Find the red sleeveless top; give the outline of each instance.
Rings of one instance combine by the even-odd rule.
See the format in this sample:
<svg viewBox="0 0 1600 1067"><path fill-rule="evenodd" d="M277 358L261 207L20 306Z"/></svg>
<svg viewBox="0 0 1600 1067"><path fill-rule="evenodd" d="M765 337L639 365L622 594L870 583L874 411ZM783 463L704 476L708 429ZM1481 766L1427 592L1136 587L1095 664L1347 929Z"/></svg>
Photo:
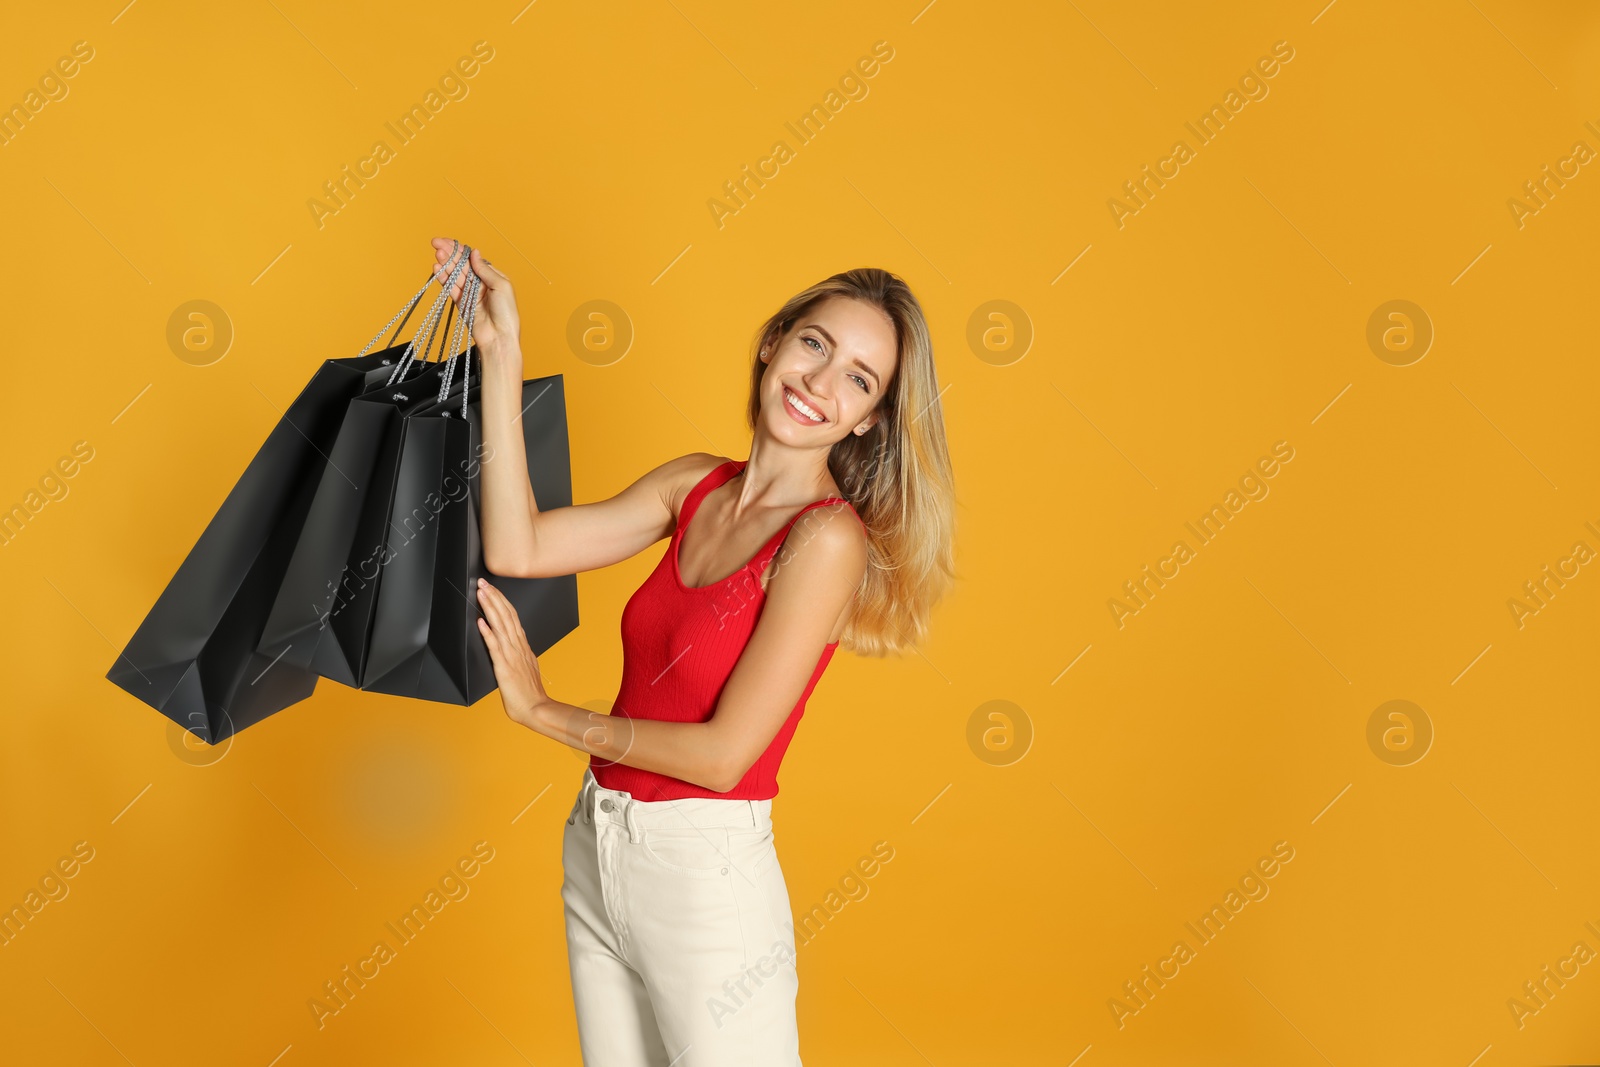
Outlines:
<svg viewBox="0 0 1600 1067"><path fill-rule="evenodd" d="M626 604L620 620L624 659L621 686L611 714L633 718L681 722L708 722L761 613L765 595L759 581L796 521L813 508L846 501L834 496L805 506L742 567L722 580L700 587L686 586L677 567L682 534L706 495L745 468L747 461L728 461L709 473L690 492L680 510L677 527L660 562ZM722 794L680 779L591 756L590 769L600 787L629 792L636 799L646 801L699 797L719 799L769 799L778 793L776 773L810 695L836 649L838 641L826 645L802 695L768 747L733 790Z"/></svg>

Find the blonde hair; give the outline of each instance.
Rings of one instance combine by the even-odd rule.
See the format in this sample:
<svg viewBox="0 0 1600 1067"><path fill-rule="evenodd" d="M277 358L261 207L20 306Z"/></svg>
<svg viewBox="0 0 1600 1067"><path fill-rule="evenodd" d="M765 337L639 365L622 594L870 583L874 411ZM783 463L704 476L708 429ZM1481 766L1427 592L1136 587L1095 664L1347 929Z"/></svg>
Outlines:
<svg viewBox="0 0 1600 1067"><path fill-rule="evenodd" d="M908 651L926 639L931 611L956 578L953 562L955 494L930 335L921 306L903 279L880 268L858 268L838 273L794 295L759 328L752 346L751 384L747 415L752 432L758 424L762 380L768 365L759 358L764 348L774 346L814 304L836 296L847 296L878 307L893 323L897 342L897 366L878 402L879 420L862 436L852 432L833 446L828 459L829 471L867 530L869 563L839 645L857 654L876 657Z"/></svg>

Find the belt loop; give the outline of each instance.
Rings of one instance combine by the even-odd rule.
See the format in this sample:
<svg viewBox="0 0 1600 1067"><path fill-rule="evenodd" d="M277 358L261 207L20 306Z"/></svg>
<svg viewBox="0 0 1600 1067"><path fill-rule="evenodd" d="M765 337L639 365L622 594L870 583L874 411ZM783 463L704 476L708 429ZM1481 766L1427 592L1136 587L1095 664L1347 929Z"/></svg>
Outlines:
<svg viewBox="0 0 1600 1067"><path fill-rule="evenodd" d="M755 802L747 799L745 802L747 806L746 813L749 824L753 827L759 824Z"/></svg>
<svg viewBox="0 0 1600 1067"><path fill-rule="evenodd" d="M629 836L630 843L638 844L642 835L637 819L636 802L630 798L624 801L624 817Z"/></svg>

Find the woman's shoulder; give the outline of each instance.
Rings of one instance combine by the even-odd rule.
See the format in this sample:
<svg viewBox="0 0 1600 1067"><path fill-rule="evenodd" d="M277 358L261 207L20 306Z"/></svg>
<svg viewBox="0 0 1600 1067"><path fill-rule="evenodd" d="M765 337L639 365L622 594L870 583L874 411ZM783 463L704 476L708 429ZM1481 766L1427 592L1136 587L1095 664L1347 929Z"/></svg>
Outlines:
<svg viewBox="0 0 1600 1067"><path fill-rule="evenodd" d="M774 560L805 561L798 565L815 579L837 570L863 575L869 559L868 540L864 525L849 502L842 499L831 503L818 502L808 506L793 520Z"/></svg>
<svg viewBox="0 0 1600 1067"><path fill-rule="evenodd" d="M686 485L685 492L692 489L711 474L726 465L736 461L727 457L701 452L687 454L668 463L677 472L678 480Z"/></svg>
<svg viewBox="0 0 1600 1067"><path fill-rule="evenodd" d="M695 452L670 460L660 466L657 470L667 478L671 491L672 510L675 516L681 516L684 505L695 488L713 473L732 460L727 457L701 452Z"/></svg>

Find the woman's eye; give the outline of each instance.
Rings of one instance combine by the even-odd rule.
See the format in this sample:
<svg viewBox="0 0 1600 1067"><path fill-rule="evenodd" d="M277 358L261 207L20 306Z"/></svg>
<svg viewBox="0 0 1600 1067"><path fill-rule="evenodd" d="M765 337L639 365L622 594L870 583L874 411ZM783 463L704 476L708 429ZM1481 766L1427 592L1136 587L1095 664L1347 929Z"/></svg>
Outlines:
<svg viewBox="0 0 1600 1067"><path fill-rule="evenodd" d="M858 375L853 377L860 385L863 390L870 392L868 384L864 378Z"/></svg>
<svg viewBox="0 0 1600 1067"><path fill-rule="evenodd" d="M823 347L819 341L815 338L808 336L803 338L803 341L814 343L816 346L816 351L822 351Z"/></svg>

